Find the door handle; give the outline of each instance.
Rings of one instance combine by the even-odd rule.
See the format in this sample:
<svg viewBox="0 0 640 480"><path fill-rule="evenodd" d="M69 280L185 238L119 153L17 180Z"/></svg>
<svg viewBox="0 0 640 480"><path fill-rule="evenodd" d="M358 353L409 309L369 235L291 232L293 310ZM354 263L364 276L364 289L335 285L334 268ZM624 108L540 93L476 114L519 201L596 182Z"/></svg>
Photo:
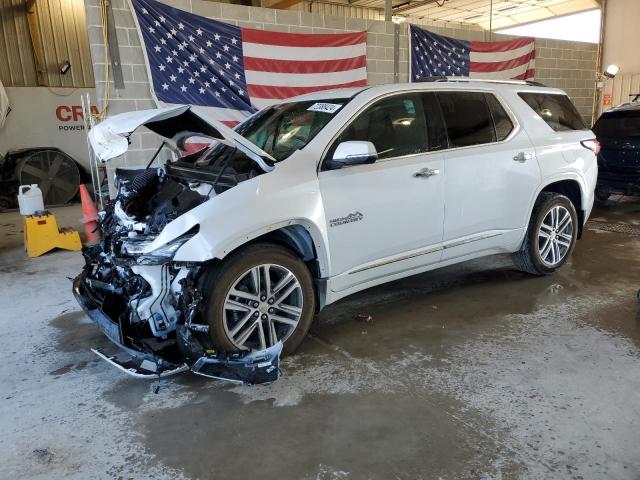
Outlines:
<svg viewBox="0 0 640 480"><path fill-rule="evenodd" d="M414 173L413 176L417 178L427 178L432 176L437 175L441 172L439 171L441 170L437 169L424 168L419 171Z"/></svg>
<svg viewBox="0 0 640 480"><path fill-rule="evenodd" d="M518 154L513 157L513 160L519 162L524 162L533 158L533 154L532 153L524 152L519 152Z"/></svg>

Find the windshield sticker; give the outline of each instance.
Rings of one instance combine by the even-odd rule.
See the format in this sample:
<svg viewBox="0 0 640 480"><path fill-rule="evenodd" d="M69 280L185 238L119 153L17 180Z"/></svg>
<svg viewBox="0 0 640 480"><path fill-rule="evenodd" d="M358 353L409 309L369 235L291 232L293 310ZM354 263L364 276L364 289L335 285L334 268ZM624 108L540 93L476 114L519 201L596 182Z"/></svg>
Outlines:
<svg viewBox="0 0 640 480"><path fill-rule="evenodd" d="M333 114L343 106L342 104L324 103L316 103L307 109L309 111L329 113Z"/></svg>

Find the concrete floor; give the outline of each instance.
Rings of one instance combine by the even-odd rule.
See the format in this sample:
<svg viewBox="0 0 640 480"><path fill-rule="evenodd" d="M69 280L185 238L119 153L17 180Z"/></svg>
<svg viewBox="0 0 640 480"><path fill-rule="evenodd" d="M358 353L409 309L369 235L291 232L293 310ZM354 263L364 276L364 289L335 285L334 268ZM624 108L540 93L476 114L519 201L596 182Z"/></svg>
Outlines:
<svg viewBox="0 0 640 480"><path fill-rule="evenodd" d="M512 270L508 258L494 257L410 278L357 294L323 310L298 354L282 362L284 377L271 386L241 387L185 375L163 381L159 393L154 394L150 382L132 379L96 358L88 349L107 343L74 302L68 278L76 274L82 262L78 253L60 251L29 260L22 250L19 218L16 213L0 214L0 323L3 333L0 363L0 478L273 479L640 479L640 309L634 296L640 285L640 236L589 229L580 241L570 263L554 276L537 279ZM640 226L640 202L631 200L598 208L593 220ZM56 209L60 224L78 227L79 207Z"/></svg>

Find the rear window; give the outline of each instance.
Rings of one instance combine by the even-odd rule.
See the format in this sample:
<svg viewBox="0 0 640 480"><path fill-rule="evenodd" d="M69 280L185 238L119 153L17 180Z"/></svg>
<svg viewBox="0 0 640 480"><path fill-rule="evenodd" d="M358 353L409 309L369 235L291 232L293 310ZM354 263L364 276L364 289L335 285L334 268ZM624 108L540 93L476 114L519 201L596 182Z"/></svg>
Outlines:
<svg viewBox="0 0 640 480"><path fill-rule="evenodd" d="M585 130L587 128L580 115L568 96L559 94L523 92L517 94L555 131Z"/></svg>
<svg viewBox="0 0 640 480"><path fill-rule="evenodd" d="M617 112L614 114L605 114L597 121L593 128L594 132L598 138L619 139L636 139L640 138L640 111L635 112Z"/></svg>

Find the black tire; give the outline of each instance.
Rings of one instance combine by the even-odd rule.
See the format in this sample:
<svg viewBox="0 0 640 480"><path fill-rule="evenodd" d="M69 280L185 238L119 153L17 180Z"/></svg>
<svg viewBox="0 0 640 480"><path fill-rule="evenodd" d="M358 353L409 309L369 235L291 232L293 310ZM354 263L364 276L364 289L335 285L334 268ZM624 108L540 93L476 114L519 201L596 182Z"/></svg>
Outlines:
<svg viewBox="0 0 640 480"><path fill-rule="evenodd" d="M611 194L609 192L596 188L595 193L595 197L598 202L603 203L604 203L610 198Z"/></svg>
<svg viewBox="0 0 640 480"><path fill-rule="evenodd" d="M238 345L234 344L225 330L224 307L227 295L235 282L249 270L259 265L270 264L283 267L292 272L301 287L302 297L302 312L296 327L284 341L283 355L292 354L303 341L314 318L316 301L312 277L306 265L288 249L277 245L266 243L261 243L248 246L231 255L220 264L210 269L205 275L203 289L205 299L204 312L204 317L209 325L209 336L215 348L224 351L238 351Z"/></svg>
<svg viewBox="0 0 640 480"><path fill-rule="evenodd" d="M563 195L551 192L542 192L538 198L534 206L524 242L520 250L512 255L513 261L517 269L535 275L550 275L559 269L567 261L571 254L575 245L577 239L578 225L578 220L576 210L570 199ZM571 243L564 256L557 264L550 266L542 259L538 242L538 233L542 223L547 215L554 206L562 206L569 212L573 226Z"/></svg>

